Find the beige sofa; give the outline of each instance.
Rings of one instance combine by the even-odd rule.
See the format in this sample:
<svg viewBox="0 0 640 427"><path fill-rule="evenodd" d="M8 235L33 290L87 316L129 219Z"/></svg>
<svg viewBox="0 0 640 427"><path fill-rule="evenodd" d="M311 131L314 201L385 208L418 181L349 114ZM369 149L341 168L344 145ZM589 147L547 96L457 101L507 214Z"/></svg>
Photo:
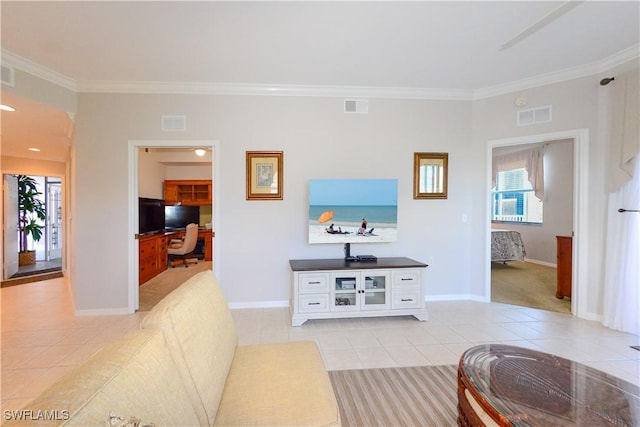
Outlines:
<svg viewBox="0 0 640 427"><path fill-rule="evenodd" d="M161 301L142 321L141 330L133 332L105 347L84 364L72 371L30 403L20 414L26 420L11 420L6 425L42 425L89 426L126 425L185 426L209 425L230 426L340 426L339 410L329 377L316 344L312 342L294 342L238 346L235 326L228 306L212 272L206 271L197 274Z"/></svg>

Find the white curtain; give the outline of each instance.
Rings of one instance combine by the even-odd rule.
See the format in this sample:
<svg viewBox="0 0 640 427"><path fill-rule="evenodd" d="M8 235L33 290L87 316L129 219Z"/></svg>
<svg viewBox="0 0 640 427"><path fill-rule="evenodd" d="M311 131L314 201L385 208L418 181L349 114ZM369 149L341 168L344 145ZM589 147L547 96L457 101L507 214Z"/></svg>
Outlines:
<svg viewBox="0 0 640 427"><path fill-rule="evenodd" d="M528 180L532 186L534 193L538 199L542 201L544 196L544 175L543 164L544 148L542 145L531 148L501 155L494 156L492 160L493 177L492 178L492 186L496 186L496 177L498 172L521 168L526 168L528 175Z"/></svg>
<svg viewBox="0 0 640 427"><path fill-rule="evenodd" d="M608 210L607 238L605 257L605 270L603 324L615 329L640 335L640 212L618 212L619 209L639 210L640 206L640 107L639 71L636 69L624 75L618 76L612 86L611 117L608 188L610 192Z"/></svg>
<svg viewBox="0 0 640 427"><path fill-rule="evenodd" d="M607 327L635 334L640 334L640 212L618 212L619 208L634 210L640 209L640 156L635 155L634 176L616 192L609 196L607 238L605 264L605 277L603 323Z"/></svg>

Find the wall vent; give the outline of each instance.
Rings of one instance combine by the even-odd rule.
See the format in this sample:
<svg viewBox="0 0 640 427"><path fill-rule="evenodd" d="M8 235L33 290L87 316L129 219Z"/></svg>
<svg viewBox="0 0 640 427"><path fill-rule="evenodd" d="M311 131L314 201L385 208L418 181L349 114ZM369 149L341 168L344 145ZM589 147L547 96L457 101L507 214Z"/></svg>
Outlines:
<svg viewBox="0 0 640 427"><path fill-rule="evenodd" d="M186 129L186 116L182 115L162 115L162 131L172 132L185 131Z"/></svg>
<svg viewBox="0 0 640 427"><path fill-rule="evenodd" d="M523 110L519 110L517 113L517 126L523 126L541 123L548 122L552 121L552 105Z"/></svg>
<svg viewBox="0 0 640 427"><path fill-rule="evenodd" d="M15 72L13 67L6 65L1 65L1 80L2 84L5 84L10 86L13 87L15 86Z"/></svg>
<svg viewBox="0 0 640 427"><path fill-rule="evenodd" d="M344 113L351 113L368 114L368 100L364 99L344 99Z"/></svg>

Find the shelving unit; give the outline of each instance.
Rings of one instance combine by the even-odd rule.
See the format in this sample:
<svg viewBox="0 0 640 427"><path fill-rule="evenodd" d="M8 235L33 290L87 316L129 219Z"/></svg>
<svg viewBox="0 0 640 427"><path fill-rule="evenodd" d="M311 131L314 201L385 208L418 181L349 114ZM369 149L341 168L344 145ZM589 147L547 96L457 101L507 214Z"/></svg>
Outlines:
<svg viewBox="0 0 640 427"><path fill-rule="evenodd" d="M164 180L164 198L166 204L201 205L209 205L213 203L212 190L212 180Z"/></svg>

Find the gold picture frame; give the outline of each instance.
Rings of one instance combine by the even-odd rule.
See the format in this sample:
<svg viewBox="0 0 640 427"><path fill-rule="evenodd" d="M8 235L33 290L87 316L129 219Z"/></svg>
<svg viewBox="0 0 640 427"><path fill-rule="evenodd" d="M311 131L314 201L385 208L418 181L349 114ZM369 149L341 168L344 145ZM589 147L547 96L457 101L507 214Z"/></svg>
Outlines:
<svg viewBox="0 0 640 427"><path fill-rule="evenodd" d="M447 199L448 195L448 153L436 152L414 152L414 199Z"/></svg>
<svg viewBox="0 0 640 427"><path fill-rule="evenodd" d="M283 200L283 151L246 151L246 200Z"/></svg>

